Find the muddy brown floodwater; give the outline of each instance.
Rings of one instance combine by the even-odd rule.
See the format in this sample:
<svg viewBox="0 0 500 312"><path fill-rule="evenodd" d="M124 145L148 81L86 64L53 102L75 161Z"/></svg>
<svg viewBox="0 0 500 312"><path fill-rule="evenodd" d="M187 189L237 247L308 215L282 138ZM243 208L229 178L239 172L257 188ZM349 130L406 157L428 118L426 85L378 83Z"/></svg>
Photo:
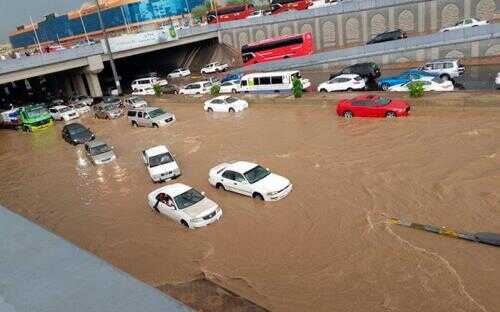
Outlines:
<svg viewBox="0 0 500 312"><path fill-rule="evenodd" d="M60 135L61 123L48 132L36 134L0 131L0 202L10 208L155 287L178 285L204 277L266 309L277 311L500 311L500 249L387 225L386 217L398 217L417 222L451 226L463 230L500 232L500 106L459 107L446 104L446 97L413 107L411 117L395 120L373 119L343 120L335 116L335 106L322 99L316 104L287 104L272 99L250 100L251 109L235 115L203 113L200 99L177 101L174 97L158 101L175 113L179 121L163 129L131 128L125 118L111 121L82 118L81 122L88 126L103 140L115 146L117 160L111 164L95 168L86 160L81 146L75 147L64 142ZM198 230L188 230L164 217L153 214L146 204L146 194L160 186L151 182L140 158L141 149L158 144L168 144L177 156L184 174L177 180L204 191L224 209L222 221ZM290 196L278 202L265 203L231 193L219 192L207 183L208 169L221 162L241 159L258 162L289 178L295 186ZM467 102L475 95L455 95Z"/></svg>

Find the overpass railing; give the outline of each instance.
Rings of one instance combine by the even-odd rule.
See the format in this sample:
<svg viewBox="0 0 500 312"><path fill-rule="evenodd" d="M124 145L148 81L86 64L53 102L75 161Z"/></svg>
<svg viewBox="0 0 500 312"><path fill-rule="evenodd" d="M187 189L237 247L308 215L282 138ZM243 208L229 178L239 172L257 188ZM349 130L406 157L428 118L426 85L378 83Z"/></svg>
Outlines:
<svg viewBox="0 0 500 312"><path fill-rule="evenodd" d="M95 44L95 45L79 47L71 49L60 50L56 52L40 54L23 57L16 59L0 60L0 75L21 70L43 66L87 57L94 55L102 54L103 50L100 44Z"/></svg>
<svg viewBox="0 0 500 312"><path fill-rule="evenodd" d="M253 65L235 70L234 72L261 71L271 71L322 65L329 63L362 59L389 54L409 52L413 50L426 49L435 47L479 41L485 40L500 39L500 24L489 25L442 33L440 32L424 36L412 37L405 39L350 48L329 51L315 54L306 57L292 58L263 63Z"/></svg>

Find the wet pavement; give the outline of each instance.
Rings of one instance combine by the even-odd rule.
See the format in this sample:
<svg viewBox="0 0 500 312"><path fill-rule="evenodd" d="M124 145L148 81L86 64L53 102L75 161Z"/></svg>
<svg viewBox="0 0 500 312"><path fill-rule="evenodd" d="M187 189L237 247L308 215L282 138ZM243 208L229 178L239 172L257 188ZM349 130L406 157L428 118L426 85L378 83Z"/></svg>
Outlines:
<svg viewBox="0 0 500 312"><path fill-rule="evenodd" d="M499 269L500 249L386 225L387 217L397 217L417 222L446 225L462 230L500 232L500 106L474 106L477 94L455 94L453 101L468 99L470 106L446 105L450 95L429 95L412 108L411 117L395 120L355 118L349 121L335 117L335 101L324 97L295 100L291 105L269 97L250 101L250 109L236 115L203 113L201 98L184 99L169 97L158 102L175 113L178 121L169 127L159 129L131 128L125 118L114 120L80 119L102 139L115 147L117 161L100 167L92 166L84 155L82 146L74 147L64 142L59 134L63 123L44 133L30 134L5 130L0 132L0 201L6 206L155 287L170 289L166 285L182 285L203 277L267 309L277 311L497 311L499 306L500 273ZM208 197L218 202L225 212L221 221L199 230L188 230L166 218L152 213L146 202L146 194L162 185L152 183L140 158L142 149L158 144L168 144L177 157L184 174L177 180L207 192ZM266 203L214 189L207 181L208 170L219 163L233 160L247 160L257 162L290 179L295 189L283 201Z"/></svg>

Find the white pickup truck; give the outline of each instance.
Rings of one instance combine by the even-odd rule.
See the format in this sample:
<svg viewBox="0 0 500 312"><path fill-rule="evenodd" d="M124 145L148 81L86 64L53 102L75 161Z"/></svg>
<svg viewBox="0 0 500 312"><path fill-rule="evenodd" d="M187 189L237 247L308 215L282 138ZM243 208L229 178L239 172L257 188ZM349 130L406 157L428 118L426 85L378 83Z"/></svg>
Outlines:
<svg viewBox="0 0 500 312"><path fill-rule="evenodd" d="M221 64L218 62L215 62L208 64L204 67L201 69L201 73L204 74L214 73L218 72L222 72L226 71L229 67L228 64Z"/></svg>

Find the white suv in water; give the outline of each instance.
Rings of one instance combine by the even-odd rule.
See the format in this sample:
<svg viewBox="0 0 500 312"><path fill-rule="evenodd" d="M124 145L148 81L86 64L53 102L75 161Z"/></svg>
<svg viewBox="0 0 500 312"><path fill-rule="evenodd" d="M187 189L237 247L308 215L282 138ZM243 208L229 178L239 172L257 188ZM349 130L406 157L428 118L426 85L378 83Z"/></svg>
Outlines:
<svg viewBox="0 0 500 312"><path fill-rule="evenodd" d="M272 173L267 169L254 163L242 161L231 163L223 163L213 168L209 171L209 183L217 188L242 194L251 197L267 201L277 201L287 196L292 191L292 185L289 180L279 175Z"/></svg>
<svg viewBox="0 0 500 312"><path fill-rule="evenodd" d="M427 63L420 68L420 70L433 74L434 74L444 80L448 80L456 78L464 74L465 70L465 66L461 64L458 59L440 59Z"/></svg>
<svg viewBox="0 0 500 312"><path fill-rule="evenodd" d="M163 182L167 180L174 179L180 176L181 172L179 167L173 155L165 145L160 145L147 149L142 152L142 156L144 163L153 182Z"/></svg>

